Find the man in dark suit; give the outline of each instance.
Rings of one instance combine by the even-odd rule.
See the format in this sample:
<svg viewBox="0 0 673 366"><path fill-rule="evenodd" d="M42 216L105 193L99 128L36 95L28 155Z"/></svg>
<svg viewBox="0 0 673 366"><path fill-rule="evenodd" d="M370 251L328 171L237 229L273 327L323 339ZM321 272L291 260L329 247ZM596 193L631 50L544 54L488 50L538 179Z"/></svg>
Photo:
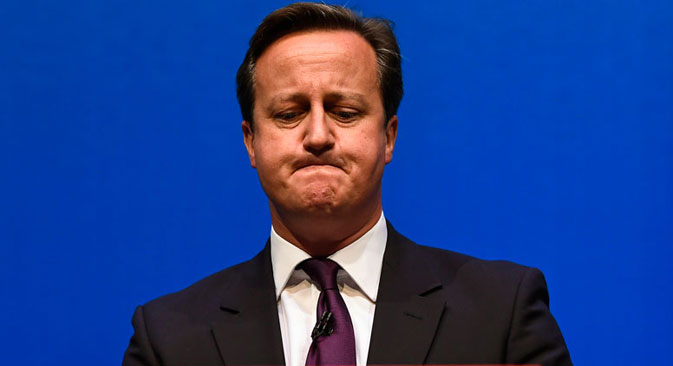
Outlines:
<svg viewBox="0 0 673 366"><path fill-rule="evenodd" d="M256 258L210 276L181 291L160 298L138 308L133 316L134 334L124 357L123 365L282 365L447 364L451 363L571 365L570 358L558 326L549 311L545 280L538 270L507 262L484 261L449 251L420 246L400 235L382 215L381 181L385 165L391 161L397 133L397 111L402 95L402 85L399 48L389 25L385 20L361 18L343 7L299 2L273 12L259 26L237 76L238 96L244 120L242 126L246 149L269 201L272 224L270 240Z"/></svg>

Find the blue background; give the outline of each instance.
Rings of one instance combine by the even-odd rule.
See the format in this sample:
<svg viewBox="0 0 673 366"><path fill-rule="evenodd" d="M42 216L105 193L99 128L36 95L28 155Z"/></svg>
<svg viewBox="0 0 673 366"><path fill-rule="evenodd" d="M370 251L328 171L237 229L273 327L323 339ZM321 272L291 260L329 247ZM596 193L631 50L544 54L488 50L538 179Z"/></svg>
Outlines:
<svg viewBox="0 0 673 366"><path fill-rule="evenodd" d="M552 309L565 335L574 362L579 365L640 365L669 363L673 323L671 304L673 211L673 3L669 1L532 1L402 2L352 0L347 3L367 15L393 18L404 56L405 97L401 107L398 145L384 180L384 211L397 229L418 242L451 249L486 258L502 258L541 268L548 278ZM243 148L233 76L246 50L247 41L264 15L286 2L164 1L16 1L0 4L0 280L3 298L0 308L2 363L8 365L118 365L132 331L130 319L135 306L249 257L262 248L270 227L266 200Z"/></svg>

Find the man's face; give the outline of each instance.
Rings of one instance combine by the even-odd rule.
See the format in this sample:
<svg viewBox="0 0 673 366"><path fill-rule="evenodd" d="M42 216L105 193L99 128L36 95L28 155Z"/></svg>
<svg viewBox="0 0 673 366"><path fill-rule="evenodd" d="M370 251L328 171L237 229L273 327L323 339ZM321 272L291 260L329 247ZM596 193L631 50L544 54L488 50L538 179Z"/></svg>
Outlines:
<svg viewBox="0 0 673 366"><path fill-rule="evenodd" d="M254 133L247 121L243 122L244 139L251 163L257 170L261 184L271 202L271 209L282 215L313 215L350 214L363 210L374 210L381 206L380 197L381 181L385 164L391 162L397 129L397 118L393 116L386 126L382 100L379 87L375 52L364 38L351 31L312 31L290 34L273 43L256 62L255 74Z"/></svg>

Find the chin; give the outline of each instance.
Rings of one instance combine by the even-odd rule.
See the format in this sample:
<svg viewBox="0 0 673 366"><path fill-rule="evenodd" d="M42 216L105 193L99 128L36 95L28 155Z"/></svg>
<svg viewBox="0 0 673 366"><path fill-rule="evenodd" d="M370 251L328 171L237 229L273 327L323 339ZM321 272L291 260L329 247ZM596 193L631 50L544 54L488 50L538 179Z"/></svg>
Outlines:
<svg viewBox="0 0 673 366"><path fill-rule="evenodd" d="M338 207L338 205L335 201L334 196L310 195L308 196L304 196L298 211L310 212L312 214L329 214L334 212Z"/></svg>
<svg viewBox="0 0 673 366"><path fill-rule="evenodd" d="M330 182L322 181L316 181L308 184L301 188L296 197L300 197L301 202L307 206L326 206L324 205L332 206L338 197L337 185Z"/></svg>

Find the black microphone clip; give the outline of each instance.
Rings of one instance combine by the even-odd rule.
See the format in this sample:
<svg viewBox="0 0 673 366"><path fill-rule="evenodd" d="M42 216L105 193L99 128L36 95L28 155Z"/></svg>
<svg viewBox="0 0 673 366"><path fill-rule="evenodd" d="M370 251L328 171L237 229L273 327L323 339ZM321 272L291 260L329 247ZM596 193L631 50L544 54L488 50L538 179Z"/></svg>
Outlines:
<svg viewBox="0 0 673 366"><path fill-rule="evenodd" d="M312 331L311 337L314 342L318 337L331 335L333 331L333 326L331 323L332 317L332 313L328 311L324 311L320 319L316 324Z"/></svg>

